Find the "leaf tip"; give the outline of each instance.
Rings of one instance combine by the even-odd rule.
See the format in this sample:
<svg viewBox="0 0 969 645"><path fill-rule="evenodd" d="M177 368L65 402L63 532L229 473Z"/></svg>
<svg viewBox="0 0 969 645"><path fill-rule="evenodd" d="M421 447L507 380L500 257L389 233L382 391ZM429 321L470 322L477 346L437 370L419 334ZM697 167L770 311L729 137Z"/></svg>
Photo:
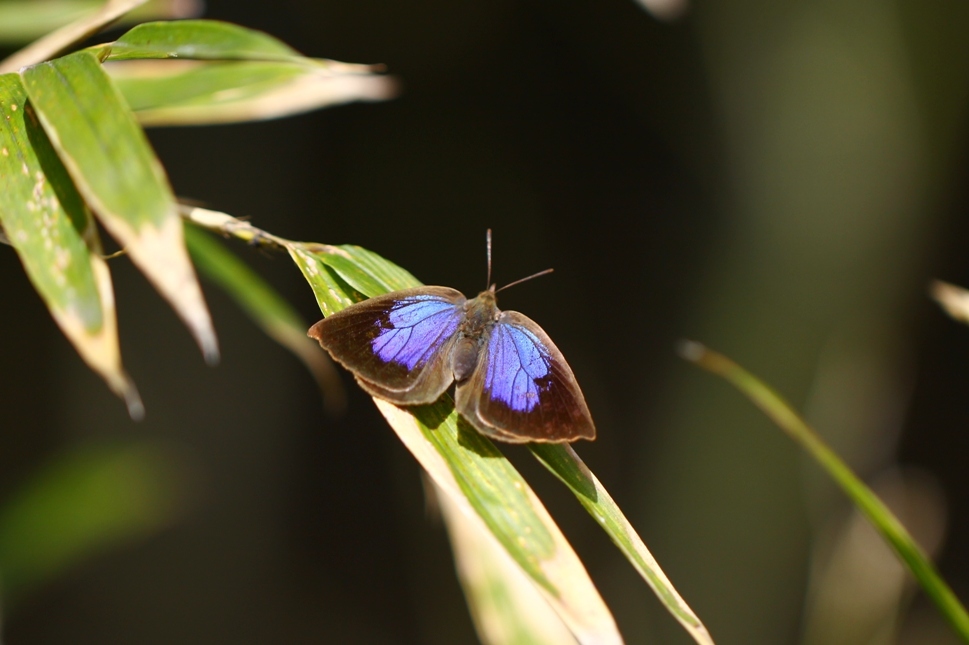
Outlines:
<svg viewBox="0 0 969 645"><path fill-rule="evenodd" d="M204 337L200 337L198 341L202 350L205 362L208 366L213 367L217 366L220 361L220 353L216 339L214 334L209 334Z"/></svg>
<svg viewBox="0 0 969 645"><path fill-rule="evenodd" d="M132 391L125 394L125 400L130 418L135 422L139 422L143 420L145 416L145 407L137 391L132 386Z"/></svg>
<svg viewBox="0 0 969 645"><path fill-rule="evenodd" d="M933 280L929 286L929 294L946 312L949 316L960 322L969 323L969 291L955 285L939 280Z"/></svg>
<svg viewBox="0 0 969 645"><path fill-rule="evenodd" d="M127 374L122 371L120 365L116 374L106 375L109 385L114 392L124 400L129 416L133 421L138 422L142 421L145 416L145 407L138 391L134 383Z"/></svg>
<svg viewBox="0 0 969 645"><path fill-rule="evenodd" d="M705 345L698 342L686 339L678 341L676 348L678 354L684 359L694 363L698 363L708 351Z"/></svg>

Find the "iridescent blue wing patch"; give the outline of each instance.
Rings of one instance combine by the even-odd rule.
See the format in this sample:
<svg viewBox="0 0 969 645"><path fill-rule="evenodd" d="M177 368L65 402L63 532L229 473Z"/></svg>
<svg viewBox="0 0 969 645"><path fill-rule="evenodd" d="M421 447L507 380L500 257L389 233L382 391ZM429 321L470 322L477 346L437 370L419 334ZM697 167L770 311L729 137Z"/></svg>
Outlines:
<svg viewBox="0 0 969 645"><path fill-rule="evenodd" d="M453 377L448 360L457 330L462 320L465 297L458 291L443 287L421 287L394 292L355 304L318 322L308 331L334 359L353 372L361 386L371 394L398 404L420 404L434 402L452 383Z"/></svg>
<svg viewBox="0 0 969 645"><path fill-rule="evenodd" d="M474 373L466 382L459 383L456 394L456 405L459 412L482 433L506 442L559 442L595 438L595 428L582 393L567 362L542 329L533 321L518 312L509 311L502 313L492 328Z"/></svg>

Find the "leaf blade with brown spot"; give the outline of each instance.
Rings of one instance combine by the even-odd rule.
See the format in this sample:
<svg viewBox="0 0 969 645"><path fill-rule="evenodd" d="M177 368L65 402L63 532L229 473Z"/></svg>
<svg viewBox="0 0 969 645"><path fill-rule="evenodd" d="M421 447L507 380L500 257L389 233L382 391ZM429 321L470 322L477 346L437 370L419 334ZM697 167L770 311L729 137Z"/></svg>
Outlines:
<svg viewBox="0 0 969 645"><path fill-rule="evenodd" d="M134 263L169 302L187 325L210 363L218 361L218 347L210 317L184 244L182 225L168 181L144 134L121 96L93 54L84 51L21 70L24 85L45 130L78 189L101 223L126 250Z"/></svg>
<svg viewBox="0 0 969 645"><path fill-rule="evenodd" d="M126 400L132 417L139 418L143 413L142 404L134 386L122 368L118 341L112 284L106 263L98 254L99 246L90 216L49 142L26 105L26 94L16 74L0 75L0 175L3 179L3 189L0 193L0 221L32 282L59 326L88 365L104 378L113 391Z"/></svg>

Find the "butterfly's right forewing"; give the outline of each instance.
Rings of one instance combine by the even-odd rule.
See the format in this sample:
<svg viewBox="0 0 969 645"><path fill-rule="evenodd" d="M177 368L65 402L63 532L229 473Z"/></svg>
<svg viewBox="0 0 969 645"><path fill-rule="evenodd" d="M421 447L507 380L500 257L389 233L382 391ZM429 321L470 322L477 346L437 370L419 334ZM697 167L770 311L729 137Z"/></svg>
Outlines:
<svg viewBox="0 0 969 645"><path fill-rule="evenodd" d="M308 331L334 359L353 372L361 386L373 395L401 404L417 404L433 402L449 387L453 379L448 359L455 334L462 319L465 298L458 290L442 287L421 287L394 292L357 303L318 322Z"/></svg>

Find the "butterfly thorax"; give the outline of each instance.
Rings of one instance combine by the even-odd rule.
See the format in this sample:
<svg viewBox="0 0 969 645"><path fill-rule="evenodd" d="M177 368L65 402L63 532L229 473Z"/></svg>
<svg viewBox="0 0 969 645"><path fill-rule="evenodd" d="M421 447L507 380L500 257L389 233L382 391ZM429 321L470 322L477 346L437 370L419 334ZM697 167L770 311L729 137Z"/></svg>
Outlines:
<svg viewBox="0 0 969 645"><path fill-rule="evenodd" d="M466 302L465 306L464 317L458 329L458 339L451 354L451 367L456 381L460 382L466 379L472 374L477 363L482 348L487 342L491 329L497 320L500 313L496 305L496 298L493 288L482 292L475 298Z"/></svg>

